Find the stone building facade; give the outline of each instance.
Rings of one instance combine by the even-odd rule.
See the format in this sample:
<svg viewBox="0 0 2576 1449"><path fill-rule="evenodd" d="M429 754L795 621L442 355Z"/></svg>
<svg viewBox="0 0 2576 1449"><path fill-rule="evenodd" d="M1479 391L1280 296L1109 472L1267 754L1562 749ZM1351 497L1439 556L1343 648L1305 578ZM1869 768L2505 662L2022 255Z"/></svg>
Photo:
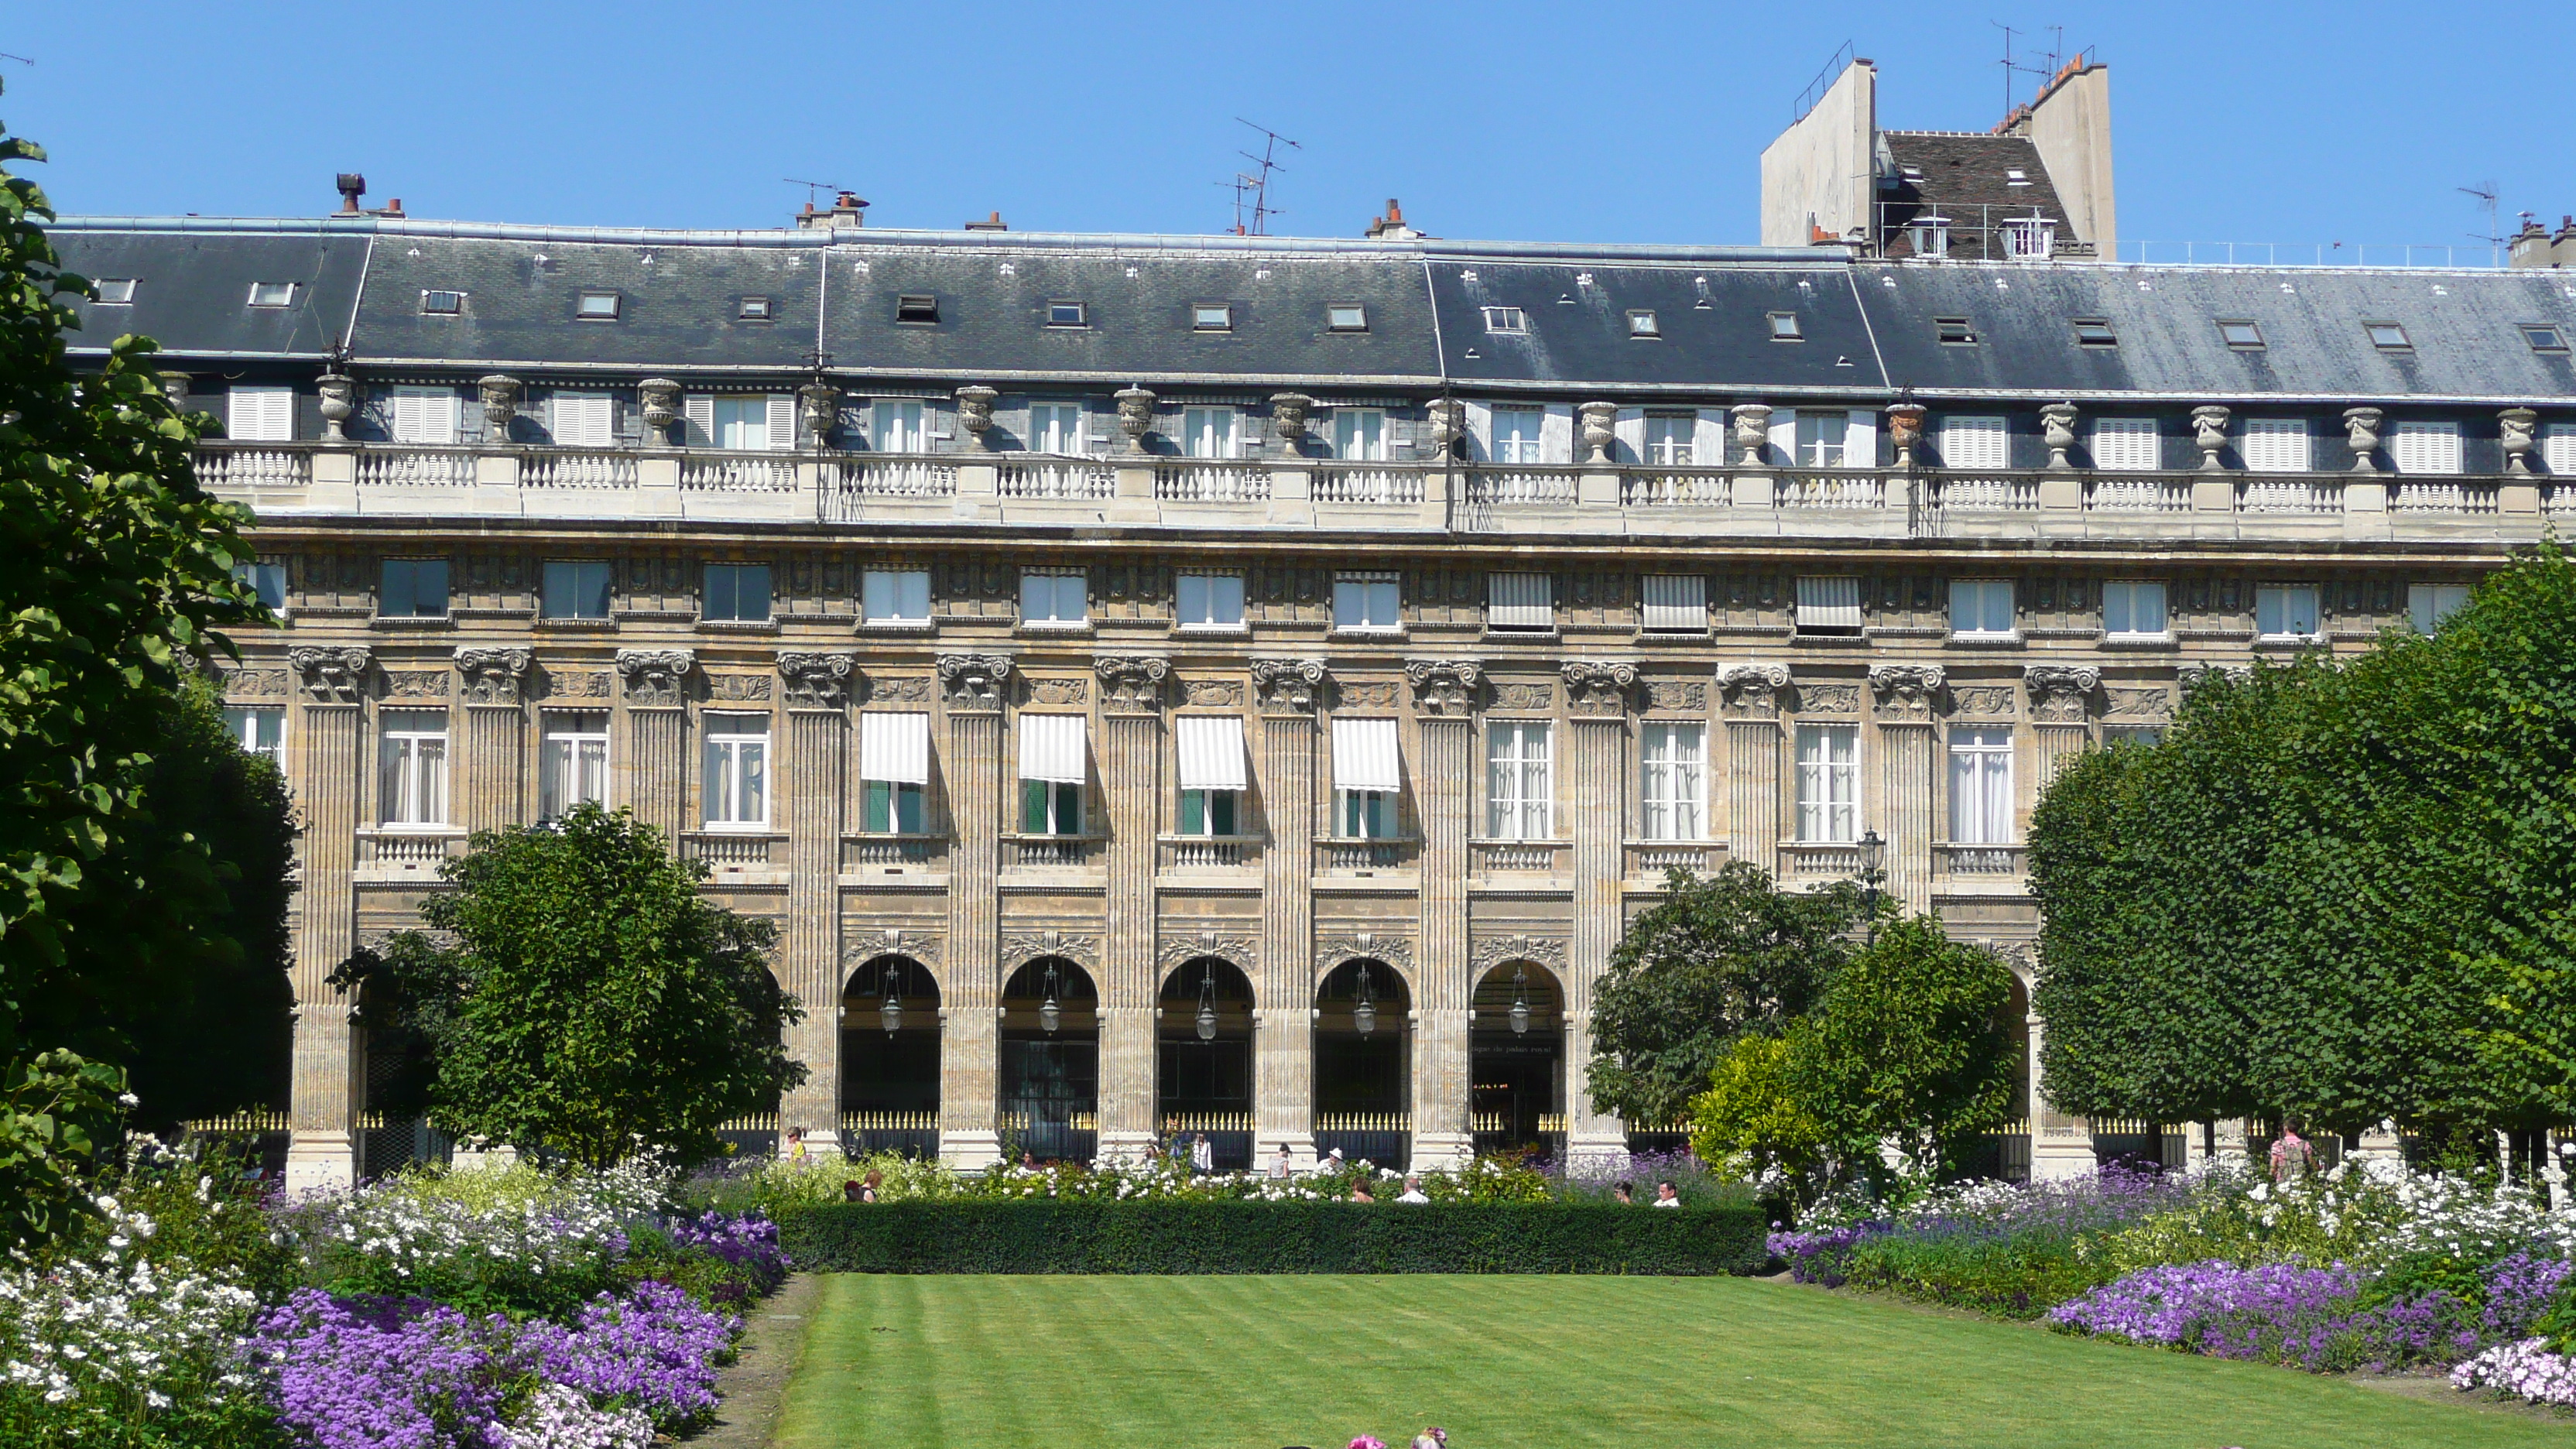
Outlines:
<svg viewBox="0 0 2576 1449"><path fill-rule="evenodd" d="M258 578L287 627L247 639L223 683L247 742L281 753L302 820L291 1169L298 1182L347 1179L380 1139L351 1002L325 981L359 944L405 926L471 831L539 820L585 798L632 809L708 869L712 897L782 924L776 975L808 1008L791 1045L812 1072L773 1126L984 1163L1003 1150L1133 1153L1160 1132L1209 1130L1230 1158L1328 1150L1432 1164L1502 1141L1609 1156L1653 1128L1592 1113L1581 1090L1591 992L1629 918L1659 897L1666 870L1748 860L1794 884L1853 877L1874 850L1888 890L2031 971L2023 832L2050 772L2104 738L2159 729L2198 675L2435 624L2477 575L2576 510L2576 290L2545 272L2229 270L1854 259L1840 251L881 232L846 217L779 233L575 232L356 217L309 223L74 218L57 235L71 268L102 281L84 326L162 338L175 394L227 421L200 477L257 510ZM2040 1103L2019 1143L2038 1173L2074 1167L2131 1126L2071 1120Z"/></svg>

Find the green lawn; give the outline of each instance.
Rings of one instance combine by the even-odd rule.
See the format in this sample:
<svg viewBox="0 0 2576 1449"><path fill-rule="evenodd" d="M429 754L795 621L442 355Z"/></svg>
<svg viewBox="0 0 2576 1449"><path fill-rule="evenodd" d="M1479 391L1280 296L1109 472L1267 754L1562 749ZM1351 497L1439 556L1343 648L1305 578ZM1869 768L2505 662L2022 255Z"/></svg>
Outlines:
<svg viewBox="0 0 2576 1449"><path fill-rule="evenodd" d="M2291 1371L2096 1342L1782 1283L1726 1279L1580 1277L1324 1276L1087 1277L834 1275L825 1280L777 1434L777 1449L955 1449L959 1446L1151 1449L1338 1449L1363 1430L1398 1445L1426 1423L1446 1426L1453 1449L1532 1449L1612 1443L1662 1449L1714 1446L2078 1446L2082 1449L2484 1449L2488 1446L2576 1446L2576 1426L2457 1402L2427 1401Z"/></svg>

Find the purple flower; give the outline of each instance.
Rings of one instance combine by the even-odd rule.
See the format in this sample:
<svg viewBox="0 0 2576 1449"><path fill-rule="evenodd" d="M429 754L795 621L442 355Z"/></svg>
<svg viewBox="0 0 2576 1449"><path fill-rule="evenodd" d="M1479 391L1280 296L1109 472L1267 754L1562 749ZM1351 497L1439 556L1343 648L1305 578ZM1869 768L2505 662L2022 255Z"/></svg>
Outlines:
<svg viewBox="0 0 2576 1449"><path fill-rule="evenodd" d="M256 1320L248 1346L251 1362L272 1374L281 1422L306 1443L325 1449L475 1449L483 1445L517 1367L507 1351L510 1334L504 1319L473 1320L454 1308L394 1300L342 1301L308 1287Z"/></svg>
<svg viewBox="0 0 2576 1449"><path fill-rule="evenodd" d="M539 1373L546 1379L642 1410L668 1428L715 1408L716 1362L727 1353L741 1320L704 1309L678 1287L647 1281L622 1300L603 1294L582 1309L578 1326L534 1322L523 1330L521 1344L534 1355Z"/></svg>

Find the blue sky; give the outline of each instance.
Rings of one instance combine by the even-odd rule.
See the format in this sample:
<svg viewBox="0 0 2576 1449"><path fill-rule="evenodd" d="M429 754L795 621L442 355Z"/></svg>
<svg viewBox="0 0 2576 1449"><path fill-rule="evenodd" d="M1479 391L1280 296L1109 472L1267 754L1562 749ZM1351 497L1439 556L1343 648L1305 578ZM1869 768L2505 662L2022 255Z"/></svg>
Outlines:
<svg viewBox="0 0 2576 1449"><path fill-rule="evenodd" d="M52 153L33 173L65 212L309 215L331 208L333 173L354 168L417 216L596 225L776 227L806 195L788 176L848 185L872 201L871 224L949 228L997 209L1018 229L1218 232L1233 219L1226 180L1260 139L1234 119L1247 116L1302 142L1273 186L1280 233L1356 236L1389 195L1435 235L1558 240L1743 244L1758 237L1758 159L1807 81L1847 39L1880 64L1880 122L1892 128L1986 129L2003 113L2000 20L2033 49L2094 47L2112 69L2120 228L2125 238L2384 243L2465 242L2485 221L2461 186L2497 182L2504 214L2576 212L2568 97L2576 5L2456 10L2426 4L2029 6L1524 4L1033 4L619 5L149 4L99 0L0 12L0 69L0 118Z"/></svg>

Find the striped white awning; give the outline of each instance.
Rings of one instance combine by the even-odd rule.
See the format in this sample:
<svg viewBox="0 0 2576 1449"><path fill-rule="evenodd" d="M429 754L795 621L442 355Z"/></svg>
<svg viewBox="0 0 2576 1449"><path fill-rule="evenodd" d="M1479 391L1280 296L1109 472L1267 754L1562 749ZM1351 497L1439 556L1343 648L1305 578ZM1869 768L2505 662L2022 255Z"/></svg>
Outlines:
<svg viewBox="0 0 2576 1449"><path fill-rule="evenodd" d="M1495 573L1489 575L1489 600L1488 623L1491 627L1541 629L1554 628L1552 605L1552 576L1544 573Z"/></svg>
<svg viewBox="0 0 2576 1449"><path fill-rule="evenodd" d="M908 712L904 713L862 713L861 718L860 778L864 781L928 785L929 768L929 714Z"/></svg>
<svg viewBox="0 0 2576 1449"><path fill-rule="evenodd" d="M1019 779L1081 785L1086 780L1086 716L1028 714L1020 716Z"/></svg>
<svg viewBox="0 0 2576 1449"><path fill-rule="evenodd" d="M1858 577L1850 576L1801 576L1797 580L1796 626L1801 629L1834 628L1860 629L1863 623Z"/></svg>
<svg viewBox="0 0 2576 1449"><path fill-rule="evenodd" d="M1230 716L1180 716L1176 720L1179 761L1179 787L1185 790L1247 790L1247 756L1241 718Z"/></svg>
<svg viewBox="0 0 2576 1449"><path fill-rule="evenodd" d="M1395 719L1335 718L1332 723L1333 777L1335 787L1342 790L1391 792L1400 789L1400 767Z"/></svg>

